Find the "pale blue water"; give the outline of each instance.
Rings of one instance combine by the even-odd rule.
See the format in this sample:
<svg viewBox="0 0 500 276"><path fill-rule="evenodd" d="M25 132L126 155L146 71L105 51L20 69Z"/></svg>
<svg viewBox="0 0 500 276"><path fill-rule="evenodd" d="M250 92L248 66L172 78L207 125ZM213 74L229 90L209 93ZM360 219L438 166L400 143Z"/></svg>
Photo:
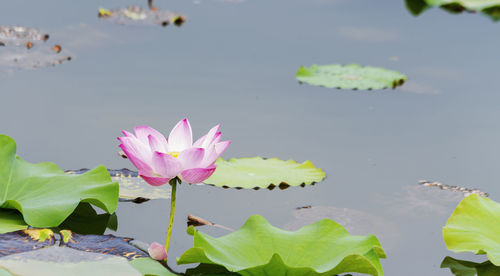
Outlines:
<svg viewBox="0 0 500 276"><path fill-rule="evenodd" d="M364 218L354 228L365 234L372 232L379 236L389 256L382 263L386 275L452 275L438 266L446 255L471 259L469 254L452 254L446 250L440 231L459 199L454 193L415 189L419 179L432 179L446 184L480 188L499 201L500 136L498 78L499 26L480 14L451 15L437 8L427 11L417 18L408 13L402 0L381 1L359 0L260 1L250 0L239 2L204 0L199 4L189 1L157 1L157 7L184 13L188 19L182 27L135 27L114 25L96 18L98 7L113 8L146 3L142 1L6 1L0 10L1 24L35 26L52 34L48 43L60 43L73 60L63 65L31 71L16 70L0 74L0 132L12 136L18 143L18 154L30 162L52 161L69 170L104 164L111 168L131 167L129 163L116 155L120 131L142 124L150 125L165 133L180 119L189 117L197 138L218 122L222 124L223 137L234 141L223 157L267 156L303 161L308 159L327 173L327 179L313 187L291 188L285 191L241 191L184 185L180 186L171 256L178 256L192 245L191 237L186 235L184 220L191 213L236 229L252 214L262 214L278 227L293 223L295 207L307 205L354 209L374 216L384 223L373 225ZM355 63L389 68L406 73L410 80L397 90L367 91L348 91L301 85L294 79L298 66L314 64ZM163 241L167 223L169 200L157 200L138 205L120 204L118 234L132 236L147 242ZM220 236L223 230L201 229Z"/></svg>

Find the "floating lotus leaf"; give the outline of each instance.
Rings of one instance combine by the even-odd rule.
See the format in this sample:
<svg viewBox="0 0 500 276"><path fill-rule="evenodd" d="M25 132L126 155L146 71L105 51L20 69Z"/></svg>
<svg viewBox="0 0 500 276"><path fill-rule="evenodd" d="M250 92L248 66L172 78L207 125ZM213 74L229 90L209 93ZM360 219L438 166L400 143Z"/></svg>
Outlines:
<svg viewBox="0 0 500 276"><path fill-rule="evenodd" d="M170 199L171 189L169 185L157 186L157 187L149 185L141 178L137 172L126 169L116 170L110 170L109 171L112 180L119 183L119 196L121 201L131 201L136 203L140 203L152 199ZM65 172L68 174L82 174L90 170L87 169L81 169L79 170L69 170Z"/></svg>
<svg viewBox="0 0 500 276"><path fill-rule="evenodd" d="M443 237L448 249L455 252L473 252L477 254L486 254L491 262L495 265L500 266L500 204L488 198L483 198L476 194L472 194L461 201L449 218L443 230Z"/></svg>
<svg viewBox="0 0 500 276"><path fill-rule="evenodd" d="M251 189L267 188L271 190L277 186L282 190L290 186L305 186L321 181L325 178L325 174L321 169L317 168L309 161L298 163L293 160L285 161L275 158L264 159L260 157L230 159L229 161L219 158L216 163L217 168L212 176L203 182L204 183L226 188L240 188Z"/></svg>
<svg viewBox="0 0 500 276"><path fill-rule="evenodd" d="M167 26L172 24L179 26L185 21L185 17L182 15L177 13L164 10L159 10L154 7L148 8L150 9L145 9L139 6L131 6L126 8L121 8L109 10L103 8L99 9L98 17L107 20L112 21L118 24L129 25L156 25Z"/></svg>
<svg viewBox="0 0 500 276"><path fill-rule="evenodd" d="M329 88L350 89L369 90L376 89L395 88L403 84L408 79L405 75L395 71L382 68L368 66L364 67L357 64L339 65L341 64L332 64L330 65L312 65L308 68L303 66L300 67L295 77L302 83L303 82L317 86L323 86Z"/></svg>
<svg viewBox="0 0 500 276"><path fill-rule="evenodd" d="M452 13L459 13L464 11L475 12L481 12L488 16L493 20L496 21L500 20L500 0L406 0L406 5L408 9L413 15L417 15L429 8L438 6Z"/></svg>
<svg viewBox="0 0 500 276"><path fill-rule="evenodd" d="M139 276L143 275L128 262L125 258L109 255L99 254L75 250L65 247L60 247L54 246L48 248L17 254L6 257L0 258L0 269L3 268L15 275L44 276L48 275L53 276L86 276L90 275L95 276Z"/></svg>
<svg viewBox="0 0 500 276"><path fill-rule="evenodd" d="M343 227L331 220L325 219L304 227L294 233L271 226L262 216L255 215L250 217L247 221L239 230L219 238L214 238L196 230L192 226L188 228L188 233L194 235L194 247L188 250L177 260L178 264L200 263L222 265L229 271L244 275L334 275L349 272L355 272L373 275L383 275L382 269L379 258L385 258L385 254L376 237L372 235L364 236L350 236Z"/></svg>
<svg viewBox="0 0 500 276"><path fill-rule="evenodd" d="M482 263L478 263L462 260L455 259L451 257L447 256L442 262L440 268L449 268L452 273L457 276L496 276L500 275L500 266L494 266L491 262L487 261Z"/></svg>
<svg viewBox="0 0 500 276"><path fill-rule="evenodd" d="M62 223L76 208L80 202L88 202L100 208L109 213L113 213L116 209L118 201L118 183L112 182L108 172L104 166L100 166L82 175L67 175L56 165L50 162L34 164L26 162L16 155L16 144L13 139L5 135L0 135L0 208L16 209L23 214L24 221L29 225L36 227L55 227Z"/></svg>

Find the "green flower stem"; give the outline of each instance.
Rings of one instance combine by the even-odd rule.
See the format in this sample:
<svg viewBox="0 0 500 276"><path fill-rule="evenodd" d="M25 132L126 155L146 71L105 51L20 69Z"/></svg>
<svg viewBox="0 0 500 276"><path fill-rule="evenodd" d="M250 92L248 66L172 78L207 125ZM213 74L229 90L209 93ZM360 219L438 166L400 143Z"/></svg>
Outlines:
<svg viewBox="0 0 500 276"><path fill-rule="evenodd" d="M173 226L175 211L176 191L177 182L177 178L174 178L169 181L169 183L172 187L171 192L171 206L170 213L169 224L166 237L165 248L168 257L168 253L171 235L172 230Z"/></svg>

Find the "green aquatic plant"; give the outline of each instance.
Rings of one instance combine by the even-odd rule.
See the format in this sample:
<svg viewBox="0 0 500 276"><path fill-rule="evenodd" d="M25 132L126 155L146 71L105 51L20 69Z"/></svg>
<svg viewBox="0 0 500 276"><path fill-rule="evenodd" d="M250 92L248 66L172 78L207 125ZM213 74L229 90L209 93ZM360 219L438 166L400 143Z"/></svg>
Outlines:
<svg viewBox="0 0 500 276"><path fill-rule="evenodd" d="M464 11L475 12L481 12L486 15L490 17L492 20L496 21L500 20L500 0L406 0L406 4L407 8L412 14L416 16L429 8L438 6L447 11L453 13L460 13Z"/></svg>
<svg viewBox="0 0 500 276"><path fill-rule="evenodd" d="M249 158L233 158L227 161L219 157L216 163L217 169L211 177L204 181L204 183L221 187L253 189L265 188L272 189L276 187L283 189L292 186L303 186L313 184L321 181L325 178L325 174L321 169L317 168L309 161L298 163L293 160L284 161L276 158L272 158L264 159L260 157L251 157Z"/></svg>
<svg viewBox="0 0 500 276"><path fill-rule="evenodd" d="M109 213L113 213L117 209L119 184L112 181L108 172L104 166L100 166L81 175L67 175L56 164L49 162L34 164L26 162L16 155L16 144L13 139L5 135L0 135L0 208L15 209L19 211L28 225L36 227L55 227L62 223L76 208L80 202L88 202L100 208Z"/></svg>
<svg viewBox="0 0 500 276"><path fill-rule="evenodd" d="M188 233L194 236L194 247L188 250L177 260L177 264L188 264L192 263L215 264L225 267L228 271L235 272L241 275L332 275L349 272L355 272L378 276L384 275L379 258L385 258L385 254L377 238L373 235L361 236L352 236L340 225L329 219L320 220L313 224L306 226L295 232L286 231L273 226L261 216L255 215L250 217L239 230L219 238L215 238L196 230L191 225L188 229Z"/></svg>
<svg viewBox="0 0 500 276"><path fill-rule="evenodd" d="M349 89L368 90L390 88L388 87L395 88L402 85L407 79L406 75L395 71L377 67L363 66L356 64L341 65L339 64L332 64L328 65L312 65L308 68L304 66L300 67L296 74L297 80L311 85L322 86L329 88Z"/></svg>
<svg viewBox="0 0 500 276"><path fill-rule="evenodd" d="M478 254L486 254L491 263L500 266L500 204L488 198L483 198L476 194L472 194L462 200L449 218L443 230L443 237L448 249L455 252L472 252Z"/></svg>

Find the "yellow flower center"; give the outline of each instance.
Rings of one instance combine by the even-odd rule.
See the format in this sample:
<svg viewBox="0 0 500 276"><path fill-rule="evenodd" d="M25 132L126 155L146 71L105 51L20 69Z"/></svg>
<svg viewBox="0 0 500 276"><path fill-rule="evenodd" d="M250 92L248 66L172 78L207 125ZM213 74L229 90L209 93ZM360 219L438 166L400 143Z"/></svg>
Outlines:
<svg viewBox="0 0 500 276"><path fill-rule="evenodd" d="M168 154L176 158L179 156L179 152L168 152Z"/></svg>

